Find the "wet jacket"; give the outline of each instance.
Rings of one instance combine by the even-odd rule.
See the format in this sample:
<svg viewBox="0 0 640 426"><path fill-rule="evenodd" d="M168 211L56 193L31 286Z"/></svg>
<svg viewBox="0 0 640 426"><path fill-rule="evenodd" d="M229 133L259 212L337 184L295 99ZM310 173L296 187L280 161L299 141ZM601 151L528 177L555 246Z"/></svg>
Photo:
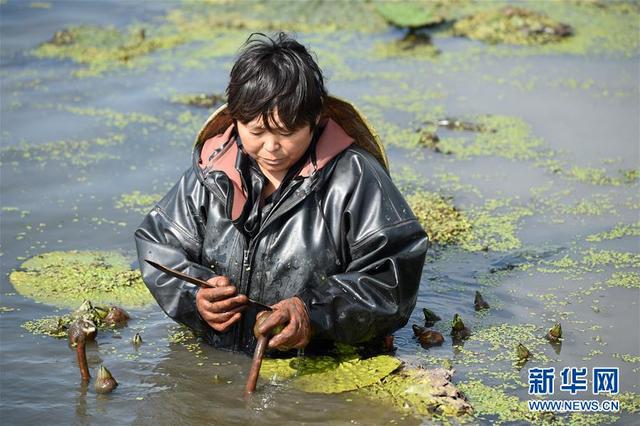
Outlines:
<svg viewBox="0 0 640 426"><path fill-rule="evenodd" d="M282 299L298 296L306 305L312 328L312 343L327 340L358 344L392 333L406 324L415 304L427 246L426 234L380 161L356 143L335 120L328 118L321 123L320 132L312 153L296 176L281 189L280 196L267 211L263 211L252 233L238 221L256 206L247 205L265 177L254 167L243 167L247 159L239 144L232 123L223 131L197 144L193 153L193 163L173 187L146 216L135 233L135 237L143 279L156 300L168 316L201 334L215 347L251 352L256 344L252 331L256 312L247 308L240 321L224 334L215 331L198 315L195 299L198 287L167 275L143 262L147 258L204 280L217 275L226 275L242 294L266 304L274 304Z"/></svg>

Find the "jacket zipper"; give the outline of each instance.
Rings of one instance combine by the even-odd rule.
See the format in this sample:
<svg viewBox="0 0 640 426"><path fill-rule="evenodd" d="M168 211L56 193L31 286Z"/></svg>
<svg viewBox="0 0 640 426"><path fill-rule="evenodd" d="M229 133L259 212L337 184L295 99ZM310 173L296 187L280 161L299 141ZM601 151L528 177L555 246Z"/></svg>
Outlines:
<svg viewBox="0 0 640 426"><path fill-rule="evenodd" d="M258 232L254 237L250 239L245 237L245 247L243 250L243 258L242 267L240 273L240 287L238 293L248 295L249 291L249 284L252 272L253 257L255 253L255 245L265 228L264 226L272 213L286 198L293 191L298 188L290 188L270 210L269 213L262 223ZM243 316L237 329L237 334L234 340L234 346L240 351L244 343L244 338L243 331L245 327L245 317Z"/></svg>

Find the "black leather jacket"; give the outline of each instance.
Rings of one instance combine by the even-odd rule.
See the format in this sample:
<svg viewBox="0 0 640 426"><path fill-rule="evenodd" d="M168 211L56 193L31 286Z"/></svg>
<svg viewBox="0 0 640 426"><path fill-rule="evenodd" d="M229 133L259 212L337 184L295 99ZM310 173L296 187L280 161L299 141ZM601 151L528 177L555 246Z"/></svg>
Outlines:
<svg viewBox="0 0 640 426"><path fill-rule="evenodd" d="M231 218L238 215L232 204L243 201L234 198L240 193L230 177L231 172L202 166L203 143L194 149L193 164L155 207L148 213L135 233L135 237L143 279L159 304L168 316L202 334L215 347L250 352L256 347L252 331L256 312L249 309L244 312L241 320L225 333L215 332L199 315L195 306L196 286L162 273L144 262L145 257L204 280L217 275L226 275L240 292L267 305L290 297L299 296L308 309L312 328L312 342L329 340L357 344L392 333L406 324L415 304L427 247L427 236L384 167L367 151L353 144L333 154L307 176L298 176L288 184L282 196L262 218L258 231L250 239ZM236 151L236 167L244 153ZM234 141L226 141L222 147L226 149ZM257 170L249 168L253 178Z"/></svg>

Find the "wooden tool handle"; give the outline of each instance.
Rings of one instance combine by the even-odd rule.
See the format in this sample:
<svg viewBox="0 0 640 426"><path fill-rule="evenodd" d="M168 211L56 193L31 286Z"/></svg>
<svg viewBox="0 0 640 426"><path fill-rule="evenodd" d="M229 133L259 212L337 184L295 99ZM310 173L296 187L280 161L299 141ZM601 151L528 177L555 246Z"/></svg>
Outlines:
<svg viewBox="0 0 640 426"><path fill-rule="evenodd" d="M256 347L254 353L251 367L245 388L244 395L245 400L249 395L255 391L260 369L262 361L266 348L268 344L268 337L264 336L257 337L258 338Z"/></svg>

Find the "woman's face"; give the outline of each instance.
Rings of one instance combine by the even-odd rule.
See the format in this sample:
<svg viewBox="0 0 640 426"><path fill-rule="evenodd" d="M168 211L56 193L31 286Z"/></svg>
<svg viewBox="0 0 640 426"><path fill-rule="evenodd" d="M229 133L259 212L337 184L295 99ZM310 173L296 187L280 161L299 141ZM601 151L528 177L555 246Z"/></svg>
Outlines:
<svg viewBox="0 0 640 426"><path fill-rule="evenodd" d="M309 125L292 132L278 132L275 125L280 125L276 110L274 118L278 123L271 123L274 130L270 132L263 126L261 116L248 123L237 122L238 132L245 150L247 154L254 158L262 170L273 175L283 174L300 159L310 145L312 138L312 133Z"/></svg>

